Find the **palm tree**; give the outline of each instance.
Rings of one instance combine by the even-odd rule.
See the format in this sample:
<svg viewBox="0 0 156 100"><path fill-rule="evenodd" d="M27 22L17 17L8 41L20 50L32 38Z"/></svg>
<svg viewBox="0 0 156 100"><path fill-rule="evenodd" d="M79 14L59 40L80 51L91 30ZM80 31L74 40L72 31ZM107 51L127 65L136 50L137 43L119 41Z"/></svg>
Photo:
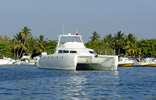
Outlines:
<svg viewBox="0 0 156 100"><path fill-rule="evenodd" d="M106 46L106 48L113 48L113 39L114 39L112 35L113 34L110 34L106 35L103 39L103 40Z"/></svg>
<svg viewBox="0 0 156 100"><path fill-rule="evenodd" d="M47 42L48 38L46 38L45 40L43 35L40 35L38 39L37 37L38 47L38 48L36 52L37 53L45 52L44 51L44 44Z"/></svg>
<svg viewBox="0 0 156 100"><path fill-rule="evenodd" d="M129 55L138 55L139 54L140 56L141 52L141 47L140 49L137 41L133 42L135 43L128 42L128 45L126 46L127 52L125 52Z"/></svg>
<svg viewBox="0 0 156 100"><path fill-rule="evenodd" d="M22 42L22 37L21 33L17 34L16 32L16 35L13 35L14 37L13 41L15 42L14 49L16 50L17 48L17 51L16 56L18 60L19 58L18 54L19 52L19 51L22 47L25 48Z"/></svg>
<svg viewBox="0 0 156 100"><path fill-rule="evenodd" d="M150 50L152 50L151 45L151 41L148 39L142 39L139 41L139 45L142 50L142 54L144 55L148 55L151 54L152 51Z"/></svg>
<svg viewBox="0 0 156 100"><path fill-rule="evenodd" d="M120 49L124 46L125 38L125 34L123 32L122 34L120 30L119 32L115 33L114 40L116 49L118 50L118 55L120 55Z"/></svg>
<svg viewBox="0 0 156 100"><path fill-rule="evenodd" d="M23 29L20 29L23 31L20 32L22 36L22 37L24 40L24 47L27 40L28 40L31 35L32 35L30 31L32 30L30 29L28 29L25 25ZM23 51L23 47L20 54L20 57Z"/></svg>
<svg viewBox="0 0 156 100"><path fill-rule="evenodd" d="M128 36L126 36L126 39L124 47L125 53L126 55L130 53L127 53L128 48L129 50L133 48L133 44L134 46L136 42L137 41L135 36L131 33L130 32Z"/></svg>
<svg viewBox="0 0 156 100"><path fill-rule="evenodd" d="M95 41L99 41L100 39L99 40L100 36L96 31L92 33L94 35L91 37L90 38L92 42Z"/></svg>
<svg viewBox="0 0 156 100"><path fill-rule="evenodd" d="M37 40L37 39L32 36L30 36L29 40L27 42L28 45L27 45L29 49L29 51L27 51L33 55L31 56L35 55L33 53L33 51L37 50L37 45L38 47Z"/></svg>

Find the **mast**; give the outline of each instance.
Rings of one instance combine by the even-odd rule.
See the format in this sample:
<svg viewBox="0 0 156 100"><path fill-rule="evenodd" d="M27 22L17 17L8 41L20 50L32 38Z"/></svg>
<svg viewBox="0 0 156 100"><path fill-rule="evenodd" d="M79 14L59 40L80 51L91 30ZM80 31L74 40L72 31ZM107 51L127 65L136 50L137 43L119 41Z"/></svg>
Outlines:
<svg viewBox="0 0 156 100"><path fill-rule="evenodd" d="M62 23L63 33L64 36L64 23Z"/></svg>

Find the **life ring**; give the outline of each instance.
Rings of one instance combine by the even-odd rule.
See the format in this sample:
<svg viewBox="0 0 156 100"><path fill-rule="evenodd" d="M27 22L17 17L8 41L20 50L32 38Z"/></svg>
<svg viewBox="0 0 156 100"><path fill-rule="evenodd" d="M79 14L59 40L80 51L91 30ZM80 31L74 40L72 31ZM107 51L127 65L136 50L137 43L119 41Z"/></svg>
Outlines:
<svg viewBox="0 0 156 100"><path fill-rule="evenodd" d="M152 62L151 58L149 61L150 62Z"/></svg>

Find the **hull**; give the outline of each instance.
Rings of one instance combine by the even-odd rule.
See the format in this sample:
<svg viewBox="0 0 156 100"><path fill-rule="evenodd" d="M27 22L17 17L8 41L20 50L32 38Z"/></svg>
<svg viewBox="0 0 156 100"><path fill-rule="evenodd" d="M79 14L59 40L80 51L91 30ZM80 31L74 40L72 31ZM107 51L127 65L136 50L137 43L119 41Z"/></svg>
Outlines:
<svg viewBox="0 0 156 100"><path fill-rule="evenodd" d="M99 55L98 57L92 56L78 56L77 69L78 70L96 70L111 71L116 71L117 69L118 62L118 58L117 56L113 56Z"/></svg>
<svg viewBox="0 0 156 100"><path fill-rule="evenodd" d="M132 63L128 63L124 64L118 64L119 67L130 67L134 64Z"/></svg>
<svg viewBox="0 0 156 100"><path fill-rule="evenodd" d="M45 56L44 58L44 56L40 58L39 63L39 68L52 69L70 70L97 70L112 71L116 71L117 69L118 64L117 60L118 62L118 57L116 56L105 56L99 55L98 57L92 56L85 56L69 55L54 55L50 56Z"/></svg>
<svg viewBox="0 0 156 100"><path fill-rule="evenodd" d="M133 66L137 66L138 67L143 66L147 66L148 64L149 63L145 63L137 62L133 64Z"/></svg>
<svg viewBox="0 0 156 100"><path fill-rule="evenodd" d="M150 64L147 66L152 67L156 67L156 63L154 64Z"/></svg>
<svg viewBox="0 0 156 100"><path fill-rule="evenodd" d="M12 64L16 65L20 65L21 63L21 61L19 60L12 63Z"/></svg>
<svg viewBox="0 0 156 100"><path fill-rule="evenodd" d="M47 56L42 56L40 59L38 65L39 63L38 67L41 68L48 69L52 69L67 70L76 70L77 60L76 55L49 55Z"/></svg>
<svg viewBox="0 0 156 100"><path fill-rule="evenodd" d="M22 62L21 65L35 65L35 62Z"/></svg>
<svg viewBox="0 0 156 100"><path fill-rule="evenodd" d="M0 59L0 65L8 65L10 61L10 59Z"/></svg>
<svg viewBox="0 0 156 100"><path fill-rule="evenodd" d="M140 66L145 67L156 67L156 63L151 62L151 63L138 62L136 62L136 64L135 62L133 66L137 66L142 67Z"/></svg>
<svg viewBox="0 0 156 100"><path fill-rule="evenodd" d="M118 66L121 67L131 67L133 65L134 61L129 59L126 57L119 57Z"/></svg>

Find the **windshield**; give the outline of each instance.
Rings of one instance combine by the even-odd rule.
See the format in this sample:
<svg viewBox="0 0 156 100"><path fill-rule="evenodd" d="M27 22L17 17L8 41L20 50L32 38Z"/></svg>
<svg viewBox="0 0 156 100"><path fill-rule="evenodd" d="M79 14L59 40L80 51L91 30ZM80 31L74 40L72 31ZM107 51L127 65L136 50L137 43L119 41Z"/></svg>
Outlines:
<svg viewBox="0 0 156 100"><path fill-rule="evenodd" d="M80 37L61 37L60 39L60 43L71 42L81 42L81 41Z"/></svg>

